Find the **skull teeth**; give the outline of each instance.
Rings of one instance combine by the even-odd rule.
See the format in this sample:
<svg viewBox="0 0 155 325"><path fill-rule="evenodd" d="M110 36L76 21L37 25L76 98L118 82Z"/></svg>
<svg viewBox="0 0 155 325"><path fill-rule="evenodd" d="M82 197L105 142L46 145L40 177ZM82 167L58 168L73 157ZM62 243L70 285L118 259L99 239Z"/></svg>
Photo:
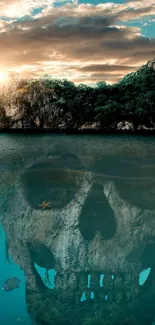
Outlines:
<svg viewBox="0 0 155 325"><path fill-rule="evenodd" d="M124 301L128 302L128 301L132 300L139 294L140 290L140 285L144 285L140 283L140 276L139 279L135 275L129 274L118 274L114 275L108 274L91 273L93 274L86 275L82 277L83 281L78 283L83 284L79 286L79 289L84 289L81 298L83 300L91 299L92 293L92 291L94 295L94 299L98 299L103 301L103 299L109 302L110 303L114 302L118 304ZM145 282L148 277L150 273L151 268L145 270ZM86 286L86 276L87 277L88 282L87 280L87 289ZM83 285L85 281L85 288ZM142 271L140 274L141 275Z"/></svg>
<svg viewBox="0 0 155 325"><path fill-rule="evenodd" d="M75 296L75 301L78 303L80 299L82 301L92 299L103 301L104 300L110 303L114 302L118 304L122 302L127 302L134 299L139 293L141 288L140 288L145 282L149 276L151 271L151 267L147 269L142 271L139 275L139 282L138 278L131 274L115 274L115 275L107 273L94 273L88 274L85 272L81 273L75 273L69 274L64 277L56 277L56 281L52 288L56 288L62 291L62 297L64 294L64 299ZM44 284L47 286L47 283ZM38 273L38 267L37 270Z"/></svg>

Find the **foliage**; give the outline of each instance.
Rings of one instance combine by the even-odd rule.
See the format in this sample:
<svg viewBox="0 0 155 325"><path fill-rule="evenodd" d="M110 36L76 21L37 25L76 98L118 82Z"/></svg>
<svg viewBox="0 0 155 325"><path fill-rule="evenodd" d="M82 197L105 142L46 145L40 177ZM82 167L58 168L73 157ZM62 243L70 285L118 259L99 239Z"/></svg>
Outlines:
<svg viewBox="0 0 155 325"><path fill-rule="evenodd" d="M4 99L0 98L0 128L5 128L3 127L8 128L10 127L10 118L6 116L5 110L3 104L3 100Z"/></svg>
<svg viewBox="0 0 155 325"><path fill-rule="evenodd" d="M98 81L95 88L82 84L77 86L72 82L65 79L61 80L57 79L53 79L47 76L39 79L20 79L14 76L7 88L1 92L0 101L0 123L8 126L13 124L13 118L10 123L10 118L6 116L6 107L18 111L19 119L23 121L23 125L29 125L29 127L56 127L64 121L68 127L77 127L88 122L100 122L103 127L115 126L120 121L125 120L133 123L135 128L140 124L145 124L145 126L151 126L155 121L155 73L153 69L146 64L135 72L128 74L117 84L109 85L102 81ZM40 121L38 125L34 124L37 117Z"/></svg>

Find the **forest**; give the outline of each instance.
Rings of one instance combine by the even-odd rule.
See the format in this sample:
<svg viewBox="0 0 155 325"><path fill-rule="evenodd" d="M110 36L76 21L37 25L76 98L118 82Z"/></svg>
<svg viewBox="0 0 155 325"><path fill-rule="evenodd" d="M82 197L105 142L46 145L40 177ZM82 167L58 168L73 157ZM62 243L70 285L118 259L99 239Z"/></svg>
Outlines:
<svg viewBox="0 0 155 325"><path fill-rule="evenodd" d="M72 82L65 79L61 80L51 78L48 76L36 79L22 79L14 76L7 86L2 88L0 94L0 129L17 128L33 128L31 129L51 128L75 129L87 123L99 123L101 129L115 129L117 124L121 121L127 121L133 124L135 130L140 125L144 125L150 127L155 125L155 71L147 63L135 72L125 75L123 79L116 84L110 85L103 81L98 81L94 88L84 84L80 84L77 86Z"/></svg>

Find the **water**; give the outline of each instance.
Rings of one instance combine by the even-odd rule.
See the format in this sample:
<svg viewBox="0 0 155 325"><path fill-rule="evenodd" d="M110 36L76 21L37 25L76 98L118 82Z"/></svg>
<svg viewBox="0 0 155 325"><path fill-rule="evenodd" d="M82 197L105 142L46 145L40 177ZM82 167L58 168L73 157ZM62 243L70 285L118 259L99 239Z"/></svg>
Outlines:
<svg viewBox="0 0 155 325"><path fill-rule="evenodd" d="M1 286L7 278L12 277L17 277L21 279L21 285L17 292L15 290L8 293L4 291L0 290L0 319L3 320L3 324L8 324L15 325L19 323L20 322L23 324L31 324L31 322L28 316L27 312L25 296L25 282L24 271L22 271L18 265L14 263L13 262L10 257L10 264L6 262L5 249L5 234L2 228L1 227L0 236L0 261L1 269L0 280Z"/></svg>
<svg viewBox="0 0 155 325"><path fill-rule="evenodd" d="M155 323L155 184L155 137L126 136L54 135L14 135L0 134L0 222L0 288L9 277L20 277L21 283L19 287L9 292L0 289L0 324L5 325L73 325L151 325Z"/></svg>

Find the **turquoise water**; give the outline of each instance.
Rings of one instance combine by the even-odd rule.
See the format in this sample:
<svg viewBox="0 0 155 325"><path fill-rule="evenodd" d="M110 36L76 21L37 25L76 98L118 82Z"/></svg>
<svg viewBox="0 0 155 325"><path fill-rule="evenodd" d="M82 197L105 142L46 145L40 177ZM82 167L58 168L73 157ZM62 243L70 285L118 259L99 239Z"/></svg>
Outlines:
<svg viewBox="0 0 155 325"><path fill-rule="evenodd" d="M154 325L155 305L155 156L155 138L127 136L102 136L26 135L10 135L2 134L0 138L0 220L1 224L0 233L0 289L5 281L11 277L18 277L21 281L20 287L8 292L0 290L0 325L20 324L27 325Z"/></svg>
<svg viewBox="0 0 155 325"><path fill-rule="evenodd" d="M0 286L1 288L3 284L6 279L12 277L17 277L21 280L21 284L19 288L13 291L8 292L1 290L0 291L0 318L3 325L10 325L8 324L15 325L20 324L27 325L31 324L31 321L27 312L26 302L25 297L25 279L24 272L10 259L11 264L10 264L6 261L5 250L5 234L1 226L0 231Z"/></svg>

